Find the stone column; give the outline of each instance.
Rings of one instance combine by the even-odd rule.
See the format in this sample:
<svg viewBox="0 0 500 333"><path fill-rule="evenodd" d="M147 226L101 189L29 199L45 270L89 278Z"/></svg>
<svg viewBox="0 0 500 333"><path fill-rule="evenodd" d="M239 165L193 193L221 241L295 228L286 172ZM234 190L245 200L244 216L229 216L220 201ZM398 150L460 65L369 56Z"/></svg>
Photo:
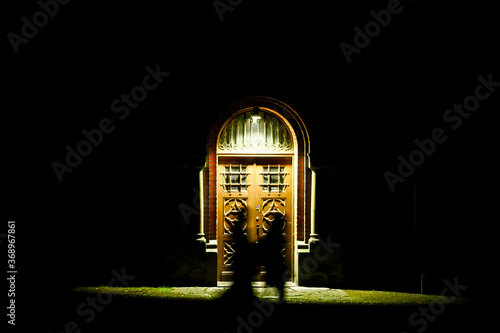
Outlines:
<svg viewBox="0 0 500 333"><path fill-rule="evenodd" d="M318 236L318 234L316 234L315 228L315 224L316 202L316 173L315 171L311 169L311 212L310 216L311 222L310 220L311 226L311 232L310 237L308 241L309 244L312 244L318 241L319 241Z"/></svg>
<svg viewBox="0 0 500 333"><path fill-rule="evenodd" d="M200 214L199 213L200 217L199 234L198 232L197 237L196 241L205 245L206 244L206 240L204 232L204 178L203 176L204 172L204 168L200 170L199 175L199 182L200 186L199 194Z"/></svg>

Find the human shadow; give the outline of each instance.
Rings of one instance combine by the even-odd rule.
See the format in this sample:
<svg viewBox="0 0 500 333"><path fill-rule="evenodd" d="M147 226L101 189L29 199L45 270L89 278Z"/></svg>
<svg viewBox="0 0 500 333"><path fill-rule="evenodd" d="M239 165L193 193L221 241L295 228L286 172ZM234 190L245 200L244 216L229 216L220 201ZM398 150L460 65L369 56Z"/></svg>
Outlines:
<svg viewBox="0 0 500 333"><path fill-rule="evenodd" d="M229 290L225 292L221 299L221 303L228 318L232 317L234 318L243 317L248 311L252 309L253 303L256 299L253 292L252 285L252 279L256 271L255 248L255 244L250 243L245 232L245 228L247 215L244 207L240 207L232 212L233 220L233 224L230 230L233 237L233 241L232 245L234 252L232 259L233 283Z"/></svg>
<svg viewBox="0 0 500 333"><path fill-rule="evenodd" d="M285 264L284 250L286 241L284 237L285 217L281 212L273 212L267 216L270 224L266 237L259 243L262 261L266 268L266 283L268 286L277 288L280 300L284 300L285 283L287 279L287 268Z"/></svg>
<svg viewBox="0 0 500 333"><path fill-rule="evenodd" d="M288 272L285 263L284 251L286 242L284 238L285 216L279 212L272 212L265 217L269 225L263 237L256 244L249 242L246 232L247 215L244 207L239 207L232 210L231 228L233 253L232 259L233 283L231 287L221 298L221 311L226 319L231 319L225 322L224 327L227 332L244 327L249 327L249 320L257 318L259 309L264 308L274 309L274 306L258 300L253 291L252 283L253 279L258 272L258 267L265 266L266 272L266 285L277 288L280 300L278 304L283 304L285 294L284 290Z"/></svg>

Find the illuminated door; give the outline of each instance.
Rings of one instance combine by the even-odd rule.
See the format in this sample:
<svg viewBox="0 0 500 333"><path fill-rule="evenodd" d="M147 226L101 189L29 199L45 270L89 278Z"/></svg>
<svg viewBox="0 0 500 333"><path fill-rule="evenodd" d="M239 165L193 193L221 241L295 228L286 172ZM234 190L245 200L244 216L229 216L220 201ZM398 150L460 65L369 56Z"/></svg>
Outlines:
<svg viewBox="0 0 500 333"><path fill-rule="evenodd" d="M259 243L265 239L273 222L273 213L279 212L285 216L285 222L282 229L283 241L282 254L287 267L290 271L293 266L293 190L292 157L245 157L241 158L229 157L219 157L218 164L218 210L217 214L218 252L218 280L224 282L233 281L234 267L234 258L237 250L234 244L233 232L238 211L246 211L246 222L240 225L249 242L254 245L252 254L257 262L254 281L265 281L266 269L262 263L267 253L258 251Z"/></svg>

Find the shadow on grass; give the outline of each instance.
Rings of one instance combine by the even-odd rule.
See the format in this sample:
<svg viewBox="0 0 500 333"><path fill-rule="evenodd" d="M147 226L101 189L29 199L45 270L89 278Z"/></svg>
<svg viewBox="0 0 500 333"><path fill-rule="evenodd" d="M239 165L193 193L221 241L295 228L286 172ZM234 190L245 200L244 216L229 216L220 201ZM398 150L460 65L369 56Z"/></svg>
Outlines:
<svg viewBox="0 0 500 333"><path fill-rule="evenodd" d="M230 303L222 301L221 297L205 298L195 298L168 297L169 288L164 288L165 297L130 294L99 294L96 287L96 292L68 291L53 293L45 309L46 313L40 326L43 331L52 332L103 332L170 332L174 331L195 332L203 331L214 332L304 332L320 330L330 332L372 332L376 331L391 332L425 332L465 332L486 330L492 322L492 309L485 305L457 304L448 305L439 315L433 316L431 311L425 324L412 325L408 320L414 312L419 316L413 319L425 318L421 311L429 310L428 305L408 303L404 305L378 304L312 304L288 303L280 304L259 299L244 308L239 308Z"/></svg>

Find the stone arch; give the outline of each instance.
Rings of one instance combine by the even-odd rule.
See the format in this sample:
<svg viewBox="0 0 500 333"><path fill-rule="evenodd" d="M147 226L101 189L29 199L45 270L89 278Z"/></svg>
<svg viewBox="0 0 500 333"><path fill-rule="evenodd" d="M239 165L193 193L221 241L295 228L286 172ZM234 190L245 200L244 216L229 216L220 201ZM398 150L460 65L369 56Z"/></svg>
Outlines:
<svg viewBox="0 0 500 333"><path fill-rule="evenodd" d="M294 220L295 224L296 253L309 252L309 244L317 239L314 229L314 203L312 199L314 190L313 179L313 172L310 168L309 158L310 148L309 136L304 123L296 111L283 102L269 97L256 96L243 99L233 103L220 112L210 128L207 139L206 152L206 160L204 168L200 172L200 201L201 206L200 223L200 232L198 236L198 240L205 243L207 252L216 252L217 223L216 218L217 202L216 198L217 188L217 158L219 138L232 119L244 124L238 117L255 109L276 118L286 125L293 142L290 147L293 149L296 189L294 194L295 208ZM267 153L257 150L249 153L258 154Z"/></svg>

